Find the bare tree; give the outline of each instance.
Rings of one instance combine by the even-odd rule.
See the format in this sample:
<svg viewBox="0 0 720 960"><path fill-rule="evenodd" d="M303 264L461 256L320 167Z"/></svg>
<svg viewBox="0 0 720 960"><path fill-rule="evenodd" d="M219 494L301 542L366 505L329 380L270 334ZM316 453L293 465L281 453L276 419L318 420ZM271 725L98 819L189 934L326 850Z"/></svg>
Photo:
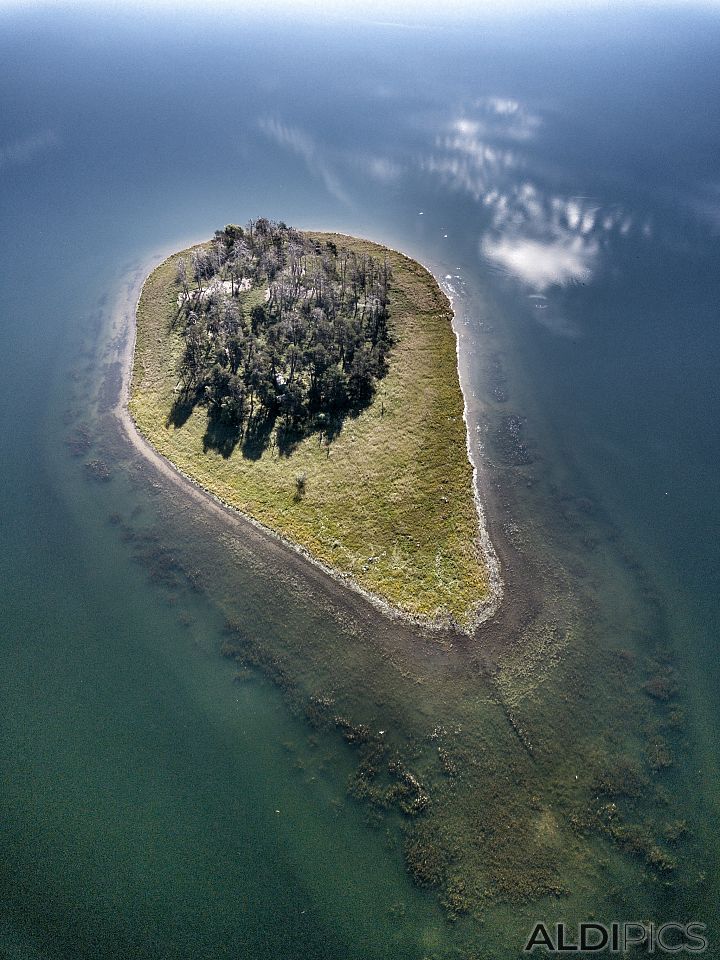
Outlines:
<svg viewBox="0 0 720 960"><path fill-rule="evenodd" d="M189 294L189 287L187 277L187 264L185 258L181 257L178 261L176 267L176 280L182 287L184 300L188 299Z"/></svg>

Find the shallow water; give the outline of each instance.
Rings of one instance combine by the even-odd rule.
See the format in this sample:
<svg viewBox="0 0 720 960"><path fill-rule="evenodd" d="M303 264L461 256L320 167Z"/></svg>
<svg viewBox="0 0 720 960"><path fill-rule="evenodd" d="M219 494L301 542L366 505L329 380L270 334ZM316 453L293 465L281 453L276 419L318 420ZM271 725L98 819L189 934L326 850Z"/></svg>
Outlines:
<svg viewBox="0 0 720 960"><path fill-rule="evenodd" d="M390 26L174 21L30 11L1 14L0 228L2 232L2 584L2 951L16 957L443 956L467 943L496 956L517 956L532 916L600 916L717 919L717 543L717 430L719 157L715 73L720 21L708 13L598 14L404 29ZM365 632L276 571L132 455L109 411L118 385L115 306L156 255L260 213L304 227L344 230L388 243L429 264L455 298L471 436L496 533L508 546L508 587L530 596L523 563L534 563L547 616L578 625L559 662L540 683L504 660L515 718L535 746L529 762L482 680L477 688L446 659L424 658L413 668L399 639ZM683 727L667 733L675 763L653 775L646 816L689 821L672 888L599 836L564 856L568 897L520 908L487 902L483 917L448 924L432 893L414 888L404 870L399 816L375 818L346 792L357 759L339 736L311 728L276 687L258 673L234 683L237 667L219 656L226 617L240 618L255 640L293 665L302 693L331 693L356 718L384 730L421 765L436 718L456 718L462 749L495 749L494 764L540 783L558 817L580 803L573 786L586 745L641 756L665 705L601 672L610 650L625 650L641 674L661 654L677 673ZM374 656L394 643L389 667L373 668ZM322 651L341 649L338 675Z"/></svg>

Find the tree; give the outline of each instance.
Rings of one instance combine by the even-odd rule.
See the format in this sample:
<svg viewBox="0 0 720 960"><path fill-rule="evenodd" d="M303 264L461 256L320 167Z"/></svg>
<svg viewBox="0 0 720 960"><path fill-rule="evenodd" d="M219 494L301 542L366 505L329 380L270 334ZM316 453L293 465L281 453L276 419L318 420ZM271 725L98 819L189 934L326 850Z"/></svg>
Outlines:
<svg viewBox="0 0 720 960"><path fill-rule="evenodd" d="M176 266L176 281L182 286L183 294L183 298L187 299L189 292L189 288L187 278L187 263L185 258L180 257Z"/></svg>
<svg viewBox="0 0 720 960"><path fill-rule="evenodd" d="M178 263L177 280L186 292L180 315L184 320L185 344L179 367L183 393L207 406L209 417L242 430L251 428L254 421L270 423L279 415L295 430L321 430L350 409L359 409L371 402L379 378L384 375L391 346L390 311L391 270L386 258L382 263L367 255L359 256L331 242L317 243L283 224L260 218L244 228L232 224L217 232L211 246L193 250L191 263L197 294L190 297L187 264ZM247 297L241 287L244 279L252 280L254 289L267 289L266 301L257 303L256 294L250 294L252 306L246 320L243 307Z"/></svg>
<svg viewBox="0 0 720 960"><path fill-rule="evenodd" d="M192 251L192 259L193 273L199 292L201 289L201 281L212 275L213 270L212 265L212 261L210 253L205 247Z"/></svg>
<svg viewBox="0 0 720 960"><path fill-rule="evenodd" d="M351 404L356 407L366 406L373 398L375 384L374 375L375 371L373 358L366 346L355 352L351 366L348 381L348 394Z"/></svg>
<svg viewBox="0 0 720 960"><path fill-rule="evenodd" d="M298 382L292 382L287 384L281 397L280 404L281 410L285 417L286 425L296 425L298 421L303 415L305 411L305 399L303 390Z"/></svg>

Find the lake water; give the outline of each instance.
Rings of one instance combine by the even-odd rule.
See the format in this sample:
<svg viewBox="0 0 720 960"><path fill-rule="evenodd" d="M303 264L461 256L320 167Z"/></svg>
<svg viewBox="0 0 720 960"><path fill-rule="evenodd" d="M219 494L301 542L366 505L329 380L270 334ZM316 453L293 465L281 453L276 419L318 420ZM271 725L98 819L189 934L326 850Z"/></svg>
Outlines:
<svg viewBox="0 0 720 960"><path fill-rule="evenodd" d="M30 9L0 11L0 315L2 495L0 953L11 958L423 957L519 955L530 918L697 919L715 930L708 955L717 956L719 875L718 548L720 225L720 16L708 11L649 9L405 24L149 14ZM260 673L241 683L220 650L231 614L270 649L333 649L346 638L342 624L283 580L198 506L133 456L113 417L122 303L158 256L256 215L373 238L429 264L455 300L472 445L485 489L491 528L506 542L507 605L518 599L524 555L582 609L582 640L565 642L562 664L581 663L593 692L583 723L576 703L566 725L562 696L535 694L509 701L543 742L535 761L560 812L582 771L575 739L594 726L618 744L629 703L639 739L665 701L638 688L624 701L597 667L609 650L673 675L672 763L651 763L654 794L643 816L689 824L672 885L605 839L588 840L613 880L579 857L562 896L520 908L490 894L482 911L450 924L432 892L413 886L405 871L399 818L375 818L346 792L357 762L340 736L311 728L278 686ZM319 653L294 669L303 691L327 685L357 716L390 717L398 738L419 726L424 700L404 706L376 681L372 652L347 646L347 690Z"/></svg>

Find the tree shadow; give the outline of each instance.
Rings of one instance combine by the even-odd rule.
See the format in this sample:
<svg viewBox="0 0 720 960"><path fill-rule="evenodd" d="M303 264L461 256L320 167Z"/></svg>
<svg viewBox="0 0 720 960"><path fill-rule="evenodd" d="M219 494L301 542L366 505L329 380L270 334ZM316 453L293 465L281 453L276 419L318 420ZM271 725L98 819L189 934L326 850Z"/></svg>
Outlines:
<svg viewBox="0 0 720 960"><path fill-rule="evenodd" d="M176 328L180 319L185 317L185 302L183 302L177 309L174 315L171 319L170 324L170 329L173 330Z"/></svg>
<svg viewBox="0 0 720 960"><path fill-rule="evenodd" d="M287 457L291 456L300 444L312 431L307 428L301 421L295 423L284 421L277 429L276 434L277 446L280 456Z"/></svg>
<svg viewBox="0 0 720 960"><path fill-rule="evenodd" d="M177 396L167 417L166 422L166 428L172 426L176 428L182 427L188 420L198 400L194 394L182 393Z"/></svg>
<svg viewBox="0 0 720 960"><path fill-rule="evenodd" d="M352 408L334 412L332 415L321 413L312 418L304 419L293 422L284 421L277 430L277 445L279 454L284 457L290 457L304 439L316 436L321 444L324 443L329 450L330 445L340 436L347 419L357 417L361 410Z"/></svg>
<svg viewBox="0 0 720 960"><path fill-rule="evenodd" d="M208 413L207 425L203 438L203 453L213 449L226 459L230 457L239 444L243 458L257 462L271 446L284 458L290 458L303 441L314 436L326 446L329 457L331 444L340 436L347 420L356 419L365 407L359 404L340 410L336 410L331 414L322 412L312 417L290 421L284 419L279 422L277 412L264 410L257 413L243 424L229 422ZM196 393L178 395L166 420L166 426L181 427L187 422L195 407L200 401Z"/></svg>
<svg viewBox="0 0 720 960"><path fill-rule="evenodd" d="M256 415L251 418L243 435L242 450L243 457L250 460L259 460L270 444L271 439L276 419L275 414L267 413L263 416Z"/></svg>
<svg viewBox="0 0 720 960"><path fill-rule="evenodd" d="M203 440L203 452L207 453L210 449L217 451L225 459L229 458L238 444L243 434L242 425L234 424L228 424L217 418L208 417L207 425Z"/></svg>
<svg viewBox="0 0 720 960"><path fill-rule="evenodd" d="M361 411L352 409L346 409L340 413L336 413L331 417L326 417L316 429L320 429L324 433L326 441L329 444L339 437L345 425L345 421L349 418L353 419L357 417Z"/></svg>

